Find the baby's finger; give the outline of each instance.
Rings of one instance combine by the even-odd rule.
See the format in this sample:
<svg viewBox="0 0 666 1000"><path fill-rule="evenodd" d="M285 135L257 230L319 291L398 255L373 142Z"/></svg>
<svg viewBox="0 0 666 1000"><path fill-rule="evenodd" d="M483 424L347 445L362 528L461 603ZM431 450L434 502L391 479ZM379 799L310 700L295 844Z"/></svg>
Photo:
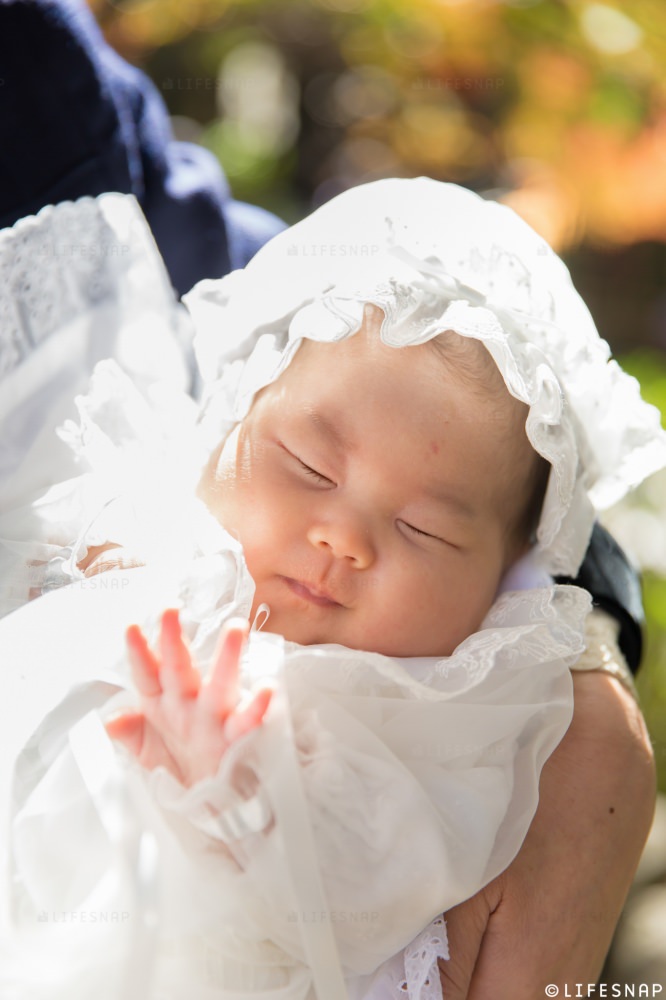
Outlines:
<svg viewBox="0 0 666 1000"><path fill-rule="evenodd" d="M133 680L140 693L146 696L154 696L160 694L162 690L159 675L160 671L159 664L151 651L145 638L139 627L132 624L126 631L126 642Z"/></svg>
<svg viewBox="0 0 666 1000"><path fill-rule="evenodd" d="M223 718L233 711L238 701L238 677L240 656L248 636L249 626L245 619L231 619L223 628L212 671L206 686L208 700L214 712Z"/></svg>
<svg viewBox="0 0 666 1000"><path fill-rule="evenodd" d="M201 681L198 670L193 666L190 653L182 638L181 629L177 609L169 609L163 612L160 635L160 648L162 664L161 675L162 689L173 688L178 695L184 697L194 697L199 692Z"/></svg>
<svg viewBox="0 0 666 1000"><path fill-rule="evenodd" d="M128 712L111 719L106 723L105 728L109 736L114 740L122 744L139 762L143 767L149 770L162 766L175 776L178 780L182 781L182 774L175 760L168 750L162 738L141 713Z"/></svg>
<svg viewBox="0 0 666 1000"><path fill-rule="evenodd" d="M145 717L139 713L127 713L113 718L106 723L105 728L111 738L121 743L137 758L140 754L143 746L145 730Z"/></svg>
<svg viewBox="0 0 666 1000"><path fill-rule="evenodd" d="M231 744L246 733L258 726L262 721L270 703L273 693L271 689L260 689L246 708L230 715L225 724L224 735Z"/></svg>

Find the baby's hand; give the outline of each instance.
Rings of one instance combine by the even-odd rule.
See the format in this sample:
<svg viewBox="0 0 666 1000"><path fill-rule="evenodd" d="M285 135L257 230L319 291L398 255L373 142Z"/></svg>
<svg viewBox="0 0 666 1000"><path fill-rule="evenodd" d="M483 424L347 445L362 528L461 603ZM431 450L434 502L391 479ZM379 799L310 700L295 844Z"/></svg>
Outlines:
<svg viewBox="0 0 666 1000"><path fill-rule="evenodd" d="M261 689L242 711L237 710L239 659L248 634L248 623L237 619L224 627L211 676L204 683L182 638L178 612L174 609L163 612L158 655L153 654L139 626L129 626L126 637L133 678L141 697L141 711L126 713L110 721L105 728L111 737L123 743L146 769L151 770L162 764L184 785L189 786L216 773L220 761L229 746L241 736L261 724L272 695L271 689Z"/></svg>

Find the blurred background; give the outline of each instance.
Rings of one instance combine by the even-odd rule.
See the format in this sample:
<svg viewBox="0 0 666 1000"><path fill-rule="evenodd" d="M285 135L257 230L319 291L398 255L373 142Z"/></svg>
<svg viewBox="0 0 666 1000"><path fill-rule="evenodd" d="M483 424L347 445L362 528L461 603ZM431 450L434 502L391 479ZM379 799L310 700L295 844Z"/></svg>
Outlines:
<svg viewBox="0 0 666 1000"><path fill-rule="evenodd" d="M644 396L666 413L666 5L656 0L503 0L244 0L88 0L112 46L151 76L169 108L177 137L202 143L218 156L237 198L266 207L291 222L346 187L378 177L427 175L459 183L509 203L562 254L601 331L624 367L640 379ZM666 476L657 476L607 518L612 531L642 568L648 622L646 651L638 685L655 750L661 791L666 793ZM662 804L656 825L662 838L638 878L643 891L614 954L635 964L647 931L626 942L644 909L661 911L656 950L662 964L652 972L666 981L666 815Z"/></svg>

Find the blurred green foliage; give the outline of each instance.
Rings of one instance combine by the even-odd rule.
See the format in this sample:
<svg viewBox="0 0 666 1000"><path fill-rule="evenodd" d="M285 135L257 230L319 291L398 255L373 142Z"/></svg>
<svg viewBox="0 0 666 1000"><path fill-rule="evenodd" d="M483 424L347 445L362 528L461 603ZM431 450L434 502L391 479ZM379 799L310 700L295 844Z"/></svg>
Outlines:
<svg viewBox="0 0 666 1000"><path fill-rule="evenodd" d="M654 748L660 790L666 793L666 577L652 570L646 570L643 574L643 594L647 625L644 658L637 685ZM640 382L643 397L658 408L662 414L666 414L666 357L655 351L641 350L621 359L622 366ZM657 513L661 519L665 513L662 507Z"/></svg>

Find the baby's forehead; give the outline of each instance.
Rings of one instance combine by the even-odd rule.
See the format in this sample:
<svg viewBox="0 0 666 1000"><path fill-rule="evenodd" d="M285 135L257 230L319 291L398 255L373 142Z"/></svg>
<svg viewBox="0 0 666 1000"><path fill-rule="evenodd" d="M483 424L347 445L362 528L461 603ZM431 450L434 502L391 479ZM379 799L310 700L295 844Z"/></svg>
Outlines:
<svg viewBox="0 0 666 1000"><path fill-rule="evenodd" d="M443 371L454 374L461 383L484 396L492 396L512 409L519 408L521 413L526 414L526 407L512 396L494 359L482 341L476 337L464 336L452 330L443 329L422 343L410 343L400 347L385 338L384 331L391 333L390 322L379 307L369 303L365 307L362 324L357 331L332 343L312 338L304 338L291 359L287 369L306 369L308 378L325 386L333 368L342 356L355 358L359 365L359 378L366 382L380 379L386 375L386 367L379 363L379 359L389 359L409 379L417 362L422 372L424 359L433 378Z"/></svg>
<svg viewBox="0 0 666 1000"><path fill-rule="evenodd" d="M480 340L446 329L422 343L397 346L385 342L381 332L385 318L383 311L376 306L366 306L363 322L356 332L332 342L304 338L275 384L277 405L283 412L302 408L304 397L313 408L322 400L333 400L345 405L350 421L355 417L354 399L361 393L377 399L377 405L386 408L390 405L385 394L378 391L388 382L411 409L419 407L421 390L426 384L437 393L440 383L443 397L453 381L460 390L457 398L468 397L479 422L490 420L523 441L528 407L511 394L491 354ZM340 386L350 394L344 399L339 396Z"/></svg>

